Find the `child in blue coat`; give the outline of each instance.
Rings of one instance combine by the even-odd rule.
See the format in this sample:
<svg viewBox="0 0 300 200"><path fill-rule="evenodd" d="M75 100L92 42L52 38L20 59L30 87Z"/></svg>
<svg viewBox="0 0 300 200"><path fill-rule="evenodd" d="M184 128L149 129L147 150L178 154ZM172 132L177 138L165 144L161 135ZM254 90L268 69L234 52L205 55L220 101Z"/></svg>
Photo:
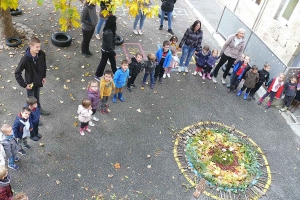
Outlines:
<svg viewBox="0 0 300 200"><path fill-rule="evenodd" d="M165 68L168 68L172 60L172 53L170 50L170 42L168 41L164 41L163 43L163 47L159 49L156 53L157 65L155 69L154 79L154 83L156 81L158 76L159 76L159 82L162 83L162 78L164 74Z"/></svg>
<svg viewBox="0 0 300 200"><path fill-rule="evenodd" d="M40 110L38 107L37 103L37 99L35 97L31 96L26 99L27 106L31 109L30 118L30 120L33 126L33 130L30 133L30 139L34 141L37 141L42 138L42 136L39 132L39 127L38 129L39 124L40 116L41 115Z"/></svg>
<svg viewBox="0 0 300 200"><path fill-rule="evenodd" d="M124 98L122 96L123 93L122 92L123 87L126 85L126 82L129 77L128 61L127 60L123 60L121 63L121 68L120 68L115 72L113 80L114 80L115 87L113 99L113 103L116 103L117 99L117 95L118 95L118 99L122 102L124 102Z"/></svg>
<svg viewBox="0 0 300 200"><path fill-rule="evenodd" d="M31 111L29 107L23 107L20 113L17 115L13 125L13 129L14 135L17 139L17 141L21 148L18 152L23 155L25 155L27 154L25 150L24 152L24 147L28 149L29 149L32 147L27 144L27 139L30 135L30 131L34 130L33 129L33 126L29 118L31 113Z"/></svg>

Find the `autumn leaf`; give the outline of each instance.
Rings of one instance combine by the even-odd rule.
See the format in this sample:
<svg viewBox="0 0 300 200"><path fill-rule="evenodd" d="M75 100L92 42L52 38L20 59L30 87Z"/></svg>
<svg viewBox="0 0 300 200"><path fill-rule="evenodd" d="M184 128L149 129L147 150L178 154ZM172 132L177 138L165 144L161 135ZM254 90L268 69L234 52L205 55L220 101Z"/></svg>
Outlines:
<svg viewBox="0 0 300 200"><path fill-rule="evenodd" d="M113 165L115 169L120 169L121 167L120 163L117 162Z"/></svg>

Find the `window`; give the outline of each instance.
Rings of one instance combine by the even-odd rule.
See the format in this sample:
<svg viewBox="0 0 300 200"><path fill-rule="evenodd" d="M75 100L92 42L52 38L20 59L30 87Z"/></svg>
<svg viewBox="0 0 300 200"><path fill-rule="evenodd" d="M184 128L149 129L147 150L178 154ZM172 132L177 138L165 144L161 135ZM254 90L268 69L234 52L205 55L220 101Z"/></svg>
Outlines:
<svg viewBox="0 0 300 200"><path fill-rule="evenodd" d="M278 20L279 20L287 24L287 23L289 20L294 10L297 5L299 0L286 0L279 15Z"/></svg>

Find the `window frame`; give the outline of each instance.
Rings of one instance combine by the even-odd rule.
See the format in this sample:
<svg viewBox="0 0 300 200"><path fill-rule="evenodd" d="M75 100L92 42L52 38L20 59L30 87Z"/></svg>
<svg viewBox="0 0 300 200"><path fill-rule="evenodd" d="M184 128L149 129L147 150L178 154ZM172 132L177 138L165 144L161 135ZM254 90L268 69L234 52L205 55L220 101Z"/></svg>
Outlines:
<svg viewBox="0 0 300 200"><path fill-rule="evenodd" d="M289 4L291 0L286 0L284 4L281 9L277 18L280 22L286 24L284 25L288 26L290 18L291 18L295 10L295 9L297 6L299 2L299 0L298 1L293 10L289 19L289 20L286 19L282 16L286 10L288 5Z"/></svg>

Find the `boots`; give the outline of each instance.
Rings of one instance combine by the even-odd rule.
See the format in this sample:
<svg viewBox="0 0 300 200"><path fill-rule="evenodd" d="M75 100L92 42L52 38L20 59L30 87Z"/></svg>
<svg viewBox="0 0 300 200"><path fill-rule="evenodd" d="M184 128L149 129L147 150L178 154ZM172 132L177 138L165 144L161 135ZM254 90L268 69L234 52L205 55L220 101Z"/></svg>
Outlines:
<svg viewBox="0 0 300 200"><path fill-rule="evenodd" d="M114 94L113 97L112 102L115 103L117 102L117 94Z"/></svg>
<svg viewBox="0 0 300 200"><path fill-rule="evenodd" d="M241 95L243 92L241 89L237 94L237 96L241 96Z"/></svg>
<svg viewBox="0 0 300 200"><path fill-rule="evenodd" d="M260 98L258 102L258 105L261 105L264 99L262 98Z"/></svg>
<svg viewBox="0 0 300 200"><path fill-rule="evenodd" d="M208 73L206 74L208 79L211 80L212 79L210 75L210 73Z"/></svg>
<svg viewBox="0 0 300 200"><path fill-rule="evenodd" d="M243 100L247 100L249 93L245 93L243 98L245 99Z"/></svg>
<svg viewBox="0 0 300 200"><path fill-rule="evenodd" d="M206 74L206 73L203 73L202 78L203 80L207 79L205 78Z"/></svg>
<svg viewBox="0 0 300 200"><path fill-rule="evenodd" d="M122 93L120 91L118 94L118 99L122 102L124 102L124 98L122 97Z"/></svg>
<svg viewBox="0 0 300 200"><path fill-rule="evenodd" d="M271 102L269 101L266 105L266 109L267 109L271 106Z"/></svg>

